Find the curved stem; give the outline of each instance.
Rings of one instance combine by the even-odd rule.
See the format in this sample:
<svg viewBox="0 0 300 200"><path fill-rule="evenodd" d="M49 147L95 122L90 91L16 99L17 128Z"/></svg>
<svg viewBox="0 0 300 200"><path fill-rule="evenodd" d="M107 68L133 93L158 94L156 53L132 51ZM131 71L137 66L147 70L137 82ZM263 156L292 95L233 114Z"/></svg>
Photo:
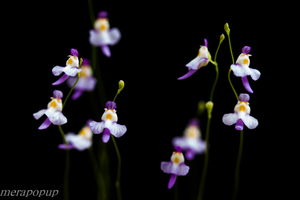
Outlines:
<svg viewBox="0 0 300 200"><path fill-rule="evenodd" d="M115 184L117 191L117 196L118 200L122 200L120 185L121 169L121 159L120 155L116 142L114 138L114 136L112 136L113 144L114 142L114 147L115 147L118 158L118 164L117 179L115 183Z"/></svg>
<svg viewBox="0 0 300 200"><path fill-rule="evenodd" d="M63 188L63 192L64 200L68 200L69 198L69 185L68 181L69 177L70 159L69 151L68 147L68 143L67 143L65 135L62 129L61 125L58 125L59 130L66 146L66 160L64 176Z"/></svg>
<svg viewBox="0 0 300 200"><path fill-rule="evenodd" d="M243 129L240 133L240 139L239 152L236 164L235 172L235 176L234 189L233 194L231 200L235 200L236 199L239 188L239 181L240 165L242 156L243 144Z"/></svg>

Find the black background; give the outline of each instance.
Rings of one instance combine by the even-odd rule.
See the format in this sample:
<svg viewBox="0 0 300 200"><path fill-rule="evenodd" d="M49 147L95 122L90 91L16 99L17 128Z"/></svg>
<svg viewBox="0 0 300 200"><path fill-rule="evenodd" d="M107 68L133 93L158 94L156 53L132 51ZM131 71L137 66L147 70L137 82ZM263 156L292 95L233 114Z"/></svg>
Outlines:
<svg viewBox="0 0 300 200"><path fill-rule="evenodd" d="M128 131L123 137L116 139L122 158L121 186L123 199L139 199L145 197L163 199L173 199L174 189L168 190L167 185L170 176L160 171L160 162L169 160L173 150L171 139L182 134L190 118L195 116L198 100L208 101L215 74L214 66L211 64L201 69L188 79L180 81L176 79L187 72L185 65L197 55L199 46L204 44L204 38L208 39L208 49L213 57L218 44L220 35L224 33L225 39L220 48L217 59L220 75L214 96L214 107L210 133L210 157L204 199L230 199L233 189L234 169L238 152L239 140L239 132L232 126L227 126L222 123L222 116L233 111L236 100L228 82L227 75L231 63L231 59L227 36L223 28L225 23L229 23L233 52L236 60L244 45L251 46L251 67L262 72L258 81L249 80L254 93L250 95L251 115L260 121L258 126L255 130L244 129L244 147L240 175L240 187L238 199L267 199L281 195L289 195L293 189L288 181L291 163L288 156L292 151L288 150L290 140L285 135L296 132L283 127L290 127L289 121L282 121L290 116L284 112L289 105L285 102L294 96L286 90L283 81L288 53L287 40L292 38L283 35L292 19L291 12L283 16L282 12L287 10L281 5L265 5L240 2L236 4L225 2L192 2L184 1L168 3L140 2L111 2L97 1L92 3L95 16L101 10L107 10L111 28L118 27L122 35L120 42L111 48L112 57L106 58L98 48L97 58L108 100L112 100L118 88L118 80L124 80L126 86L116 99L119 124L127 126ZM10 45L4 46L2 86L3 123L2 156L0 189L57 189L61 192L56 198L62 198L62 188L65 153L56 147L63 142L58 129L54 124L42 131L37 129L45 118L36 121L31 114L46 107L54 89L62 90L65 98L70 89L65 84L53 86L50 84L58 79L50 72L55 65L64 65L71 48L77 49L80 57L91 59L91 47L89 43L89 30L93 28L88 9L88 3L84 1L46 1L20 2L16 1L15 5L2 6L10 11L3 19L3 42ZM70 199L78 198L95 199L95 183L87 151L71 150ZM69 99L63 112L69 122L62 126L65 132L78 132L89 118L93 118L89 96L85 92L82 97L75 101ZM204 155L197 155L194 161L186 161L185 164L191 167L189 175L178 179L179 199L195 199L198 190ZM117 158L111 139L108 144L111 176L115 180L117 165ZM240 79L232 75L231 79L238 93L246 93ZM204 138L207 118L205 113L200 119L201 123L202 138ZM99 112L102 116L104 106L99 103ZM94 140L101 141L102 135L95 135ZM111 199L116 199L113 186Z"/></svg>

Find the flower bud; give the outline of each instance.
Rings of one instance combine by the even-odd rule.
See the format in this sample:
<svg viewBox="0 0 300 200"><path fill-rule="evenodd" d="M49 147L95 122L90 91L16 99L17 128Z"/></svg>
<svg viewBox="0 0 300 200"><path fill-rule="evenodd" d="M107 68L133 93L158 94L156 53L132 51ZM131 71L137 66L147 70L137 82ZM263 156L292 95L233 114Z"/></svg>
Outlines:
<svg viewBox="0 0 300 200"><path fill-rule="evenodd" d="M227 22L224 26L224 29L228 35L230 32L230 31L228 23Z"/></svg>
<svg viewBox="0 0 300 200"><path fill-rule="evenodd" d="M124 82L125 81L121 80L119 82L119 90L121 91L124 87Z"/></svg>
<svg viewBox="0 0 300 200"><path fill-rule="evenodd" d="M213 102L212 101L209 101L205 104L206 110L207 108L208 118L211 118L211 114L213 107Z"/></svg>
<svg viewBox="0 0 300 200"><path fill-rule="evenodd" d="M203 114L205 110L205 101L202 100L198 102L198 108L197 112L199 116Z"/></svg>
<svg viewBox="0 0 300 200"><path fill-rule="evenodd" d="M225 39L225 35L223 33L220 37L220 43Z"/></svg>

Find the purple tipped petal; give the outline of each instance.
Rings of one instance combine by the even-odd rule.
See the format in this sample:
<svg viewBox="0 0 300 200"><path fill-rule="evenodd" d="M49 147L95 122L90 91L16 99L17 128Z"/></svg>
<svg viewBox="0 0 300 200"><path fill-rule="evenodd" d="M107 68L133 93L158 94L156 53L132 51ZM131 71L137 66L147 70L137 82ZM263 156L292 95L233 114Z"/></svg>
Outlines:
<svg viewBox="0 0 300 200"><path fill-rule="evenodd" d="M51 124L51 122L48 117L40 126L38 129L41 130L48 128Z"/></svg>
<svg viewBox="0 0 300 200"><path fill-rule="evenodd" d="M176 152L181 152L182 150L183 149L179 146L175 146L174 148Z"/></svg>
<svg viewBox="0 0 300 200"><path fill-rule="evenodd" d="M79 56L77 55L79 55L77 50L72 48L71 51L71 55L77 57Z"/></svg>
<svg viewBox="0 0 300 200"><path fill-rule="evenodd" d="M244 129L243 128L244 124L242 119L238 119L238 121L236 123L235 129L240 131Z"/></svg>
<svg viewBox="0 0 300 200"><path fill-rule="evenodd" d="M105 127L102 139L103 142L106 143L109 141L110 137L110 130L106 128Z"/></svg>
<svg viewBox="0 0 300 200"><path fill-rule="evenodd" d="M57 146L59 147L57 148L62 149L67 149L66 145L65 144L61 144ZM74 149L74 146L72 144L68 144L68 149Z"/></svg>
<svg viewBox="0 0 300 200"><path fill-rule="evenodd" d="M192 160L194 158L195 154L196 153L192 150L190 148L187 152L186 150L185 156L188 160Z"/></svg>
<svg viewBox="0 0 300 200"><path fill-rule="evenodd" d="M81 90L76 90L72 96L72 100L76 100L77 99L82 95L83 91Z"/></svg>
<svg viewBox="0 0 300 200"><path fill-rule="evenodd" d="M106 12L108 11L100 11L98 14L98 18L107 18L108 13Z"/></svg>
<svg viewBox="0 0 300 200"><path fill-rule="evenodd" d="M199 127L199 123L200 123L198 119L194 118L190 120L188 124L189 125L191 125Z"/></svg>
<svg viewBox="0 0 300 200"><path fill-rule="evenodd" d="M62 99L63 95L63 93L59 90L54 90L53 93L53 97L57 99Z"/></svg>
<svg viewBox="0 0 300 200"><path fill-rule="evenodd" d="M105 107L110 110L115 109L117 108L115 107L117 107L115 102L111 101L107 101Z"/></svg>
<svg viewBox="0 0 300 200"><path fill-rule="evenodd" d="M69 76L65 74L61 77L61 78L56 81L57 82L52 83L52 85L58 85L64 82Z"/></svg>
<svg viewBox="0 0 300 200"><path fill-rule="evenodd" d="M186 74L181 77L180 77L176 80L182 80L188 78L194 74L197 70L192 69L190 70L186 73Z"/></svg>
<svg viewBox="0 0 300 200"><path fill-rule="evenodd" d="M102 46L101 47L102 51L105 56L110 57L111 55L109 47L110 46L104 45Z"/></svg>
<svg viewBox="0 0 300 200"><path fill-rule="evenodd" d="M242 53L244 54L248 54L250 52L251 48L252 47L246 46L245 45L242 49Z"/></svg>
<svg viewBox="0 0 300 200"><path fill-rule="evenodd" d="M84 58L83 57L82 65L90 65L90 61L88 59Z"/></svg>
<svg viewBox="0 0 300 200"><path fill-rule="evenodd" d="M245 93L241 93L239 96L239 100L245 102L249 102L250 98L250 96L249 95Z"/></svg>
<svg viewBox="0 0 300 200"><path fill-rule="evenodd" d="M208 47L208 43L206 39L207 38L204 38L204 42L206 47Z"/></svg>
<svg viewBox="0 0 300 200"><path fill-rule="evenodd" d="M175 183L177 175L173 174L172 173L168 184L168 189L171 189Z"/></svg>
<svg viewBox="0 0 300 200"><path fill-rule="evenodd" d="M248 81L247 76L243 76L245 77L241 77L242 81L243 84L245 88L248 92L253 93L253 90L252 90Z"/></svg>

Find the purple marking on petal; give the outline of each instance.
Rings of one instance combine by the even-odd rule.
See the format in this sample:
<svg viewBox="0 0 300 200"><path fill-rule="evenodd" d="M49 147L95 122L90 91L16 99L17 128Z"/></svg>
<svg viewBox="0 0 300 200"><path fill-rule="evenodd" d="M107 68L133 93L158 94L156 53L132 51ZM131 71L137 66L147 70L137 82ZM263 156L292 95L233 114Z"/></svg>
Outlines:
<svg viewBox="0 0 300 200"><path fill-rule="evenodd" d="M52 83L52 85L58 85L64 82L69 76L66 74L64 74L61 78L56 81L57 82Z"/></svg>
<svg viewBox="0 0 300 200"><path fill-rule="evenodd" d="M111 55L111 53L108 45L104 45L100 47L102 48L101 49L104 55L108 57L112 56Z"/></svg>
<svg viewBox="0 0 300 200"><path fill-rule="evenodd" d="M243 128L244 124L242 119L238 119L238 121L236 123L235 129L240 131L244 129Z"/></svg>
<svg viewBox="0 0 300 200"><path fill-rule="evenodd" d="M253 90L252 90L248 81L247 76L243 76L245 77L241 77L242 81L243 84L245 88L248 92L253 93Z"/></svg>
<svg viewBox="0 0 300 200"><path fill-rule="evenodd" d="M179 146L175 146L174 148L176 152L181 152L182 150L183 149Z"/></svg>
<svg viewBox="0 0 300 200"><path fill-rule="evenodd" d="M81 90L76 90L72 96L72 100L76 100L77 99L82 95L83 91Z"/></svg>
<svg viewBox="0 0 300 200"><path fill-rule="evenodd" d="M71 51L71 55L77 57L79 56L77 55L79 55L77 50L72 48Z"/></svg>
<svg viewBox="0 0 300 200"><path fill-rule="evenodd" d="M208 47L208 43L206 39L207 38L204 38L204 42L206 47Z"/></svg>
<svg viewBox="0 0 300 200"><path fill-rule="evenodd" d="M82 65L90 65L90 61L88 59L84 58L83 57Z"/></svg>
<svg viewBox="0 0 300 200"><path fill-rule="evenodd" d="M171 176L169 180L168 187L168 189L171 189L175 183L177 175L175 174L171 174Z"/></svg>
<svg viewBox="0 0 300 200"><path fill-rule="evenodd" d="M38 129L41 130L48 128L51 124L51 122L49 118L47 118L40 126Z"/></svg>
<svg viewBox="0 0 300 200"><path fill-rule="evenodd" d="M188 124L189 125L191 125L199 127L199 123L200 123L198 119L194 118L190 120Z"/></svg>
<svg viewBox="0 0 300 200"><path fill-rule="evenodd" d="M108 11L100 11L98 14L98 18L107 18L108 13L106 12Z"/></svg>
<svg viewBox="0 0 300 200"><path fill-rule="evenodd" d="M63 95L63 93L59 90L54 90L53 93L53 97L57 99L62 99Z"/></svg>
<svg viewBox="0 0 300 200"><path fill-rule="evenodd" d="M107 101L105 107L110 110L118 108L117 107L117 106L115 102L111 101Z"/></svg>
<svg viewBox="0 0 300 200"><path fill-rule="evenodd" d="M109 141L110 137L110 130L106 128L105 127L104 132L102 138L103 143L107 143Z"/></svg>
<svg viewBox="0 0 300 200"><path fill-rule="evenodd" d="M243 47L241 52L244 54L248 54L250 52L251 48L252 47L246 46Z"/></svg>
<svg viewBox="0 0 300 200"><path fill-rule="evenodd" d="M188 160L192 160L194 158L195 154L195 153L192 149L188 149L185 154L185 156L187 159Z"/></svg>
<svg viewBox="0 0 300 200"><path fill-rule="evenodd" d="M249 102L250 98L250 96L249 95L245 93L241 93L239 96L239 100L245 102Z"/></svg>
<svg viewBox="0 0 300 200"><path fill-rule="evenodd" d="M190 70L186 73L186 74L181 77L180 77L176 80L182 80L188 78L194 74L197 70L192 69Z"/></svg>

